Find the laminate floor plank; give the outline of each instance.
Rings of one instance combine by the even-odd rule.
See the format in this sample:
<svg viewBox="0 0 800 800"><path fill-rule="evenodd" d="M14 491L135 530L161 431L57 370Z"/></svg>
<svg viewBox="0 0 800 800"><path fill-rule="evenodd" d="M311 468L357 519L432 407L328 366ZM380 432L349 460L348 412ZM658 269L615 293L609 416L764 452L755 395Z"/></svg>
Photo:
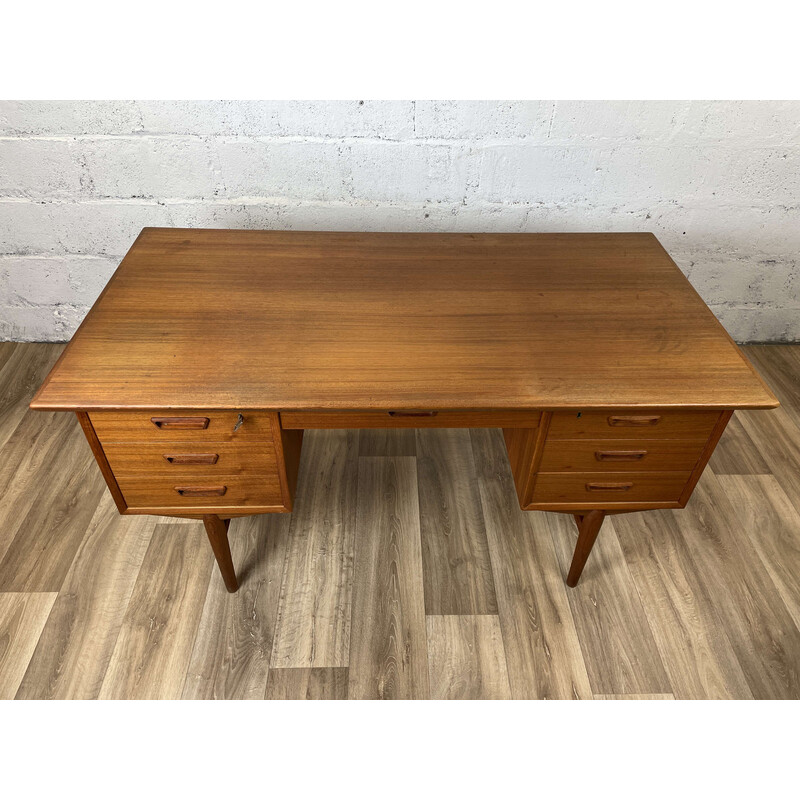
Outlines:
<svg viewBox="0 0 800 800"><path fill-rule="evenodd" d="M6 459L0 467L0 494L3 498L0 516L0 591L59 591L101 498L108 491L93 456L74 415L28 412L3 449Z"/></svg>
<svg viewBox="0 0 800 800"><path fill-rule="evenodd" d="M287 669L270 669L266 690L265 699L272 700L346 700L348 688L348 668L291 668Z"/></svg>
<svg viewBox="0 0 800 800"><path fill-rule="evenodd" d="M719 442L710 459L709 464L715 474L720 475L753 475L770 474L770 469L743 426L740 418L741 412L735 412L728 424Z"/></svg>
<svg viewBox="0 0 800 800"><path fill-rule="evenodd" d="M356 699L427 699L430 694L428 669L422 556L416 466L416 459L408 457L384 458L359 458L357 526L354 573L348 697Z"/></svg>
<svg viewBox="0 0 800 800"><path fill-rule="evenodd" d="M737 517L748 535L747 539L755 548L796 625L800 629L800 518L777 480L772 476L731 476L717 476L720 483Z"/></svg>
<svg viewBox="0 0 800 800"><path fill-rule="evenodd" d="M496 429L473 429L471 437L494 577L512 696L516 699L591 699L592 692L568 597L568 592L544 515L522 511L519 507L501 431Z"/></svg>
<svg viewBox="0 0 800 800"><path fill-rule="evenodd" d="M694 568L688 576L697 601L714 607L755 699L800 699L800 634L749 537L752 533L730 503L718 479L707 469L698 484L690 502L680 515L680 531L690 545Z"/></svg>
<svg viewBox="0 0 800 800"><path fill-rule="evenodd" d="M0 343L3 349L0 353L0 449L4 446L28 411L28 404L64 348L63 344L43 343L28 343L22 344Z"/></svg>
<svg viewBox="0 0 800 800"><path fill-rule="evenodd" d="M595 700L644 700L648 701L653 700L676 700L675 696L672 694L630 694L604 695L598 694L593 696Z"/></svg>
<svg viewBox="0 0 800 800"><path fill-rule="evenodd" d="M291 522L287 556L285 562L271 662L271 667L342 667L348 665L353 559L358 468L358 433L354 431L332 430L310 430L304 439L296 500Z"/></svg>
<svg viewBox="0 0 800 800"><path fill-rule="evenodd" d="M568 597L592 688L595 694L655 694L672 693L672 688L638 594L616 535L613 517L606 517L577 587L568 590ZM567 574L577 539L577 528L571 515L547 513L546 519L561 566L562 579Z"/></svg>
<svg viewBox="0 0 800 800"><path fill-rule="evenodd" d="M687 537L683 525L684 517L693 512L691 508L683 511L658 511L614 516L614 526L635 585L641 599L675 696L681 699L752 699L752 693L714 605L706 600L704 594L696 591L696 569L693 552L694 544L691 537Z"/></svg>
<svg viewBox="0 0 800 800"><path fill-rule="evenodd" d="M0 593L0 700L8 700L14 698L56 597L56 593Z"/></svg>
<svg viewBox="0 0 800 800"><path fill-rule="evenodd" d="M158 518L147 516L120 516L110 495L106 492L96 511L55 602L18 692L17 699L94 699L99 695L105 673L117 640L134 586Z"/></svg>
<svg viewBox="0 0 800 800"><path fill-rule="evenodd" d="M767 412L741 412L741 419L743 426L791 501L796 511L800 514L800 447L800 429L786 408L781 407Z"/></svg>
<svg viewBox="0 0 800 800"><path fill-rule="evenodd" d="M744 348L746 354L786 409L787 409L797 425L800 425L800 346L794 345L751 345Z"/></svg>
<svg viewBox="0 0 800 800"><path fill-rule="evenodd" d="M473 616L427 616L427 636L429 675L432 699L479 699L496 700L511 699L511 693L499 618L495 615Z"/></svg>
<svg viewBox="0 0 800 800"><path fill-rule="evenodd" d="M6 363L10 358L12 354L17 347L17 342L3 341L0 344L0 383L4 383L3 378L3 369Z"/></svg>
<svg viewBox="0 0 800 800"><path fill-rule="evenodd" d="M213 572L202 613L183 692L184 699L263 699L266 689L291 517L287 514L268 514L231 520L229 539L234 563L240 583L239 592L232 594L227 592L220 576Z"/></svg>
<svg viewBox="0 0 800 800"><path fill-rule="evenodd" d="M181 696L207 591L214 559L202 526L191 526L179 524L157 524L154 528L100 692L100 699L176 699Z"/></svg>
<svg viewBox="0 0 800 800"><path fill-rule="evenodd" d="M367 457L386 456L416 456L416 443L415 428L388 428L386 429L359 429L359 455Z"/></svg>
<svg viewBox="0 0 800 800"><path fill-rule="evenodd" d="M469 429L418 429L416 433L420 515L424 572L426 613L432 615L455 614L478 615L497 613L497 602L483 513L479 494L475 490L477 479Z"/></svg>

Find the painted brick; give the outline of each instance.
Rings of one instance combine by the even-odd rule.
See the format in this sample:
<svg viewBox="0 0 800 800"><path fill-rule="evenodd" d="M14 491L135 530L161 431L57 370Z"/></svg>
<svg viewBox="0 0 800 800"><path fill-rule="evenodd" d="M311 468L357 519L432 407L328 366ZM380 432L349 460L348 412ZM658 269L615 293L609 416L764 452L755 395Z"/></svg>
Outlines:
<svg viewBox="0 0 800 800"><path fill-rule="evenodd" d="M141 118L135 102L131 101L0 101L0 136L17 135L58 136L129 134L141 130Z"/></svg>
<svg viewBox="0 0 800 800"><path fill-rule="evenodd" d="M547 139L554 103L550 101L514 101L506 102L484 101L416 101L414 135L421 138L483 139L488 138L529 138L533 140L543 141Z"/></svg>
<svg viewBox="0 0 800 800"><path fill-rule="evenodd" d="M324 200L341 200L349 195L347 166L343 155L344 145L334 141L328 142L282 140L225 139L214 142L214 157L218 165L221 184L225 197L269 197L278 196Z"/></svg>
<svg viewBox="0 0 800 800"><path fill-rule="evenodd" d="M0 199L0 254L28 254L61 251L61 246L52 229L49 213L50 203L21 200L16 201Z"/></svg>
<svg viewBox="0 0 800 800"><path fill-rule="evenodd" d="M800 148L758 148L739 150L726 150L719 153L700 196L703 200L716 203L736 203L746 205L790 205L796 207L800 199Z"/></svg>
<svg viewBox="0 0 800 800"><path fill-rule="evenodd" d="M800 342L800 306L787 307L783 306L755 306L749 307L712 305L711 310L727 330L736 332L736 339L743 342Z"/></svg>
<svg viewBox="0 0 800 800"><path fill-rule="evenodd" d="M522 144L487 146L481 153L480 177L476 192L477 197L488 202L523 203L531 204L584 201L597 196L601 175L602 151L596 149L528 146Z"/></svg>
<svg viewBox="0 0 800 800"><path fill-rule="evenodd" d="M89 306L94 302L118 265L115 260L91 257L58 256L48 257L0 257L0 297L4 297L4 302L33 305L60 305Z"/></svg>
<svg viewBox="0 0 800 800"><path fill-rule="evenodd" d="M48 207L52 235L58 243L61 251L65 253L120 257L126 253L143 227L170 226L169 214L165 206L152 201L94 201L81 203L55 203Z"/></svg>
<svg viewBox="0 0 800 800"><path fill-rule="evenodd" d="M77 307L60 304L52 306L40 305L34 306L22 305L8 306L0 305L0 341L52 341L56 342L69 340L88 311L88 307Z"/></svg>
<svg viewBox="0 0 800 800"><path fill-rule="evenodd" d="M352 177L352 196L359 200L406 202L449 202L462 200L467 192L468 178L475 159L475 152L457 147L423 143L398 143L352 142L344 148L349 172Z"/></svg>
<svg viewBox="0 0 800 800"><path fill-rule="evenodd" d="M362 101L290 101L275 104L280 132L286 136L379 138L384 139L402 139L413 135L413 103L409 101L385 101L366 100Z"/></svg>
<svg viewBox="0 0 800 800"><path fill-rule="evenodd" d="M88 190L92 196L122 198L132 197L147 198L177 197L181 198L212 197L221 190L221 185L212 163L212 149L206 140L194 138L137 137L133 138L109 138L80 141L82 156L85 161L89 183Z"/></svg>
<svg viewBox="0 0 800 800"><path fill-rule="evenodd" d="M0 139L0 197L38 198L54 198L78 196L85 194L86 173L74 142L66 140L28 139Z"/></svg>
<svg viewBox="0 0 800 800"><path fill-rule="evenodd" d="M586 146L594 142L601 144L607 143L644 144L668 143L677 135L687 112L688 103L679 101L612 101L600 103L592 101L556 101L547 138L554 144Z"/></svg>
<svg viewBox="0 0 800 800"><path fill-rule="evenodd" d="M793 101L695 101L689 103L675 140L695 144L718 143L737 149L769 146L800 145L800 103Z"/></svg>

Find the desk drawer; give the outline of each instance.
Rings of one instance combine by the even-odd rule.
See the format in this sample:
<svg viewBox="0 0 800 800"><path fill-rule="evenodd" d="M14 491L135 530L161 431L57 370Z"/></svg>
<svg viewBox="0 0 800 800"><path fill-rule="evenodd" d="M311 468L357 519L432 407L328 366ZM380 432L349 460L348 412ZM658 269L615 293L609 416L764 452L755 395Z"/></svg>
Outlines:
<svg viewBox="0 0 800 800"><path fill-rule="evenodd" d="M172 478L176 476L191 478L200 477L214 479L216 475L237 476L246 473L277 473L277 458L272 441L252 441L242 442L165 442L161 443L111 442L104 445L104 452L115 475L118 479L124 476L135 478L145 476Z"/></svg>
<svg viewBox="0 0 800 800"><path fill-rule="evenodd" d="M156 410L149 411L89 411L89 417L96 433L102 443L118 441L166 442L205 441L237 441L247 439L272 439L272 420L274 413L243 410L241 423L236 430L240 412L233 410L184 409L180 410Z"/></svg>
<svg viewBox="0 0 800 800"><path fill-rule="evenodd" d="M607 472L539 473L535 484L531 504L554 504L561 505L582 504L596 507L605 504L650 503L677 503L691 473L687 472Z"/></svg>
<svg viewBox="0 0 800 800"><path fill-rule="evenodd" d="M283 507L279 478L276 473L267 472L262 474L254 473L235 475L216 474L212 477L188 475L172 478L123 475L114 475L129 508L134 511L139 508L171 508L246 507L258 506Z"/></svg>
<svg viewBox="0 0 800 800"><path fill-rule="evenodd" d="M603 412L557 412L553 414L548 432L548 439L649 439L662 438L685 439L707 439L720 417L720 412L674 412L668 411L652 412L607 411Z"/></svg>
<svg viewBox="0 0 800 800"><path fill-rule="evenodd" d="M700 459L707 440L637 439L591 439L569 440L547 438L539 468L543 472L598 472L691 471Z"/></svg>
<svg viewBox="0 0 800 800"><path fill-rule="evenodd" d="M398 410L394 411L294 411L281 413L281 426L285 429L303 429L324 428L328 429L399 428L423 428L427 427L450 428L472 427L479 428L537 428L542 414L538 411L524 410L438 410L418 411Z"/></svg>

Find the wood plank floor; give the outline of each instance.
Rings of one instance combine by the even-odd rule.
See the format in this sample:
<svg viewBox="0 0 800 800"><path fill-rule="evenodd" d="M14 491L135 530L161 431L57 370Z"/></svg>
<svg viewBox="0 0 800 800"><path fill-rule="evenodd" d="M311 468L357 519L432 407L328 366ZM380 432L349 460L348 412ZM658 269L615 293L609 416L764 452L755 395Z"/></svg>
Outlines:
<svg viewBox="0 0 800 800"><path fill-rule="evenodd" d="M118 515L74 416L28 411L26 405L63 346L2 343L0 347L0 698L461 699L603 699L800 698L800 346L761 346L744 348L784 404L777 411L736 413L686 509L616 516L607 520L577 589L567 589L564 578L576 537L575 525L564 515L519 511L499 430L314 431L306 434L295 513L233 520L229 537L243 588L234 596L225 591L201 525L193 521Z"/></svg>

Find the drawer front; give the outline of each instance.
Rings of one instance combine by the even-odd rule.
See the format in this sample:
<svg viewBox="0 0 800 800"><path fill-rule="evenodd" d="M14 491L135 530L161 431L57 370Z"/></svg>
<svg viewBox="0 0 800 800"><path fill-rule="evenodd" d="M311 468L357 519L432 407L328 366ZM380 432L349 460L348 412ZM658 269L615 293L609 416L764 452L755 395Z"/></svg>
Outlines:
<svg viewBox="0 0 800 800"><path fill-rule="evenodd" d="M607 411L609 412L557 412L553 414L548 432L548 439L646 439L663 438L686 439L707 439L720 416L719 412L658 412L648 413Z"/></svg>
<svg viewBox="0 0 800 800"><path fill-rule="evenodd" d="M622 472L608 473L600 472L540 473L536 479L531 504L583 504L589 506L597 506L605 504L650 503L677 503L691 473L687 472Z"/></svg>
<svg viewBox="0 0 800 800"><path fill-rule="evenodd" d="M127 476L132 478L148 476L171 479L176 476L189 479L200 478L214 480L216 475L236 476L252 473L278 473L276 453L272 441L253 441L246 442L165 442L161 443L115 442L106 443L103 450L117 479Z"/></svg>
<svg viewBox="0 0 800 800"><path fill-rule="evenodd" d="M161 477L134 476L127 475L115 476L121 491L129 508L134 511L139 508L172 508L249 507L257 506L282 508L283 504L278 476L270 472L262 474L233 475L217 474L213 476L185 476L168 479Z"/></svg>
<svg viewBox="0 0 800 800"><path fill-rule="evenodd" d="M91 411L89 416L97 436L104 445L108 442L121 441L161 442L212 441L220 442L250 439L272 439L272 421L276 414L269 412L244 411L239 425L239 412L225 410L183 409L179 410L125 411Z"/></svg>
<svg viewBox="0 0 800 800"><path fill-rule="evenodd" d="M633 439L596 439L564 440L547 438L539 468L543 472L560 472L679 471L691 471L698 462L707 440Z"/></svg>
<svg viewBox="0 0 800 800"><path fill-rule="evenodd" d="M400 428L422 428L427 427L448 428L470 427L535 428L539 425L541 412L526 410L470 410L448 410L408 411L398 410L394 411L296 411L281 413L281 424L284 429L304 429L323 428L327 429Z"/></svg>

